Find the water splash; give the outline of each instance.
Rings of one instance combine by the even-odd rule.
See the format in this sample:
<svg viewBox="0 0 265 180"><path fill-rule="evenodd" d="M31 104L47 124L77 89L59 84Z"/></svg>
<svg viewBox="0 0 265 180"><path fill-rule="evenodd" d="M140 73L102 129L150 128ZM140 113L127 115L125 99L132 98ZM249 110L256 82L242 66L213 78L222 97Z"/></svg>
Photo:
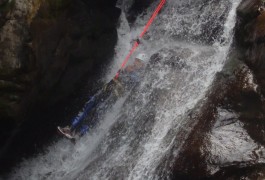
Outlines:
<svg viewBox="0 0 265 180"><path fill-rule="evenodd" d="M46 150L47 152L29 160L25 160L14 172L9 179L161 179L169 177L161 177L156 170L168 153L172 153L172 148L177 146L173 153L176 157L183 142L196 123L188 117L189 112L201 101L205 98L205 94L211 85L216 73L221 70L225 62L233 37L233 28L235 24L235 11L241 0L191 0L187 1L181 0L168 0L167 4L145 37L142 44L136 53L145 52L151 60L146 68L144 80L131 91L129 95L119 100L108 112L93 131L83 138L75 145L70 144L65 140L60 140ZM123 13L121 17L121 24L119 30L119 40L116 50L116 57L107 79L114 75L115 71L130 47L130 41L138 35L150 16L158 1L151 5L146 14L139 16L133 26L129 28ZM164 167L162 171L168 171L169 167ZM166 159L167 162L173 159Z"/></svg>

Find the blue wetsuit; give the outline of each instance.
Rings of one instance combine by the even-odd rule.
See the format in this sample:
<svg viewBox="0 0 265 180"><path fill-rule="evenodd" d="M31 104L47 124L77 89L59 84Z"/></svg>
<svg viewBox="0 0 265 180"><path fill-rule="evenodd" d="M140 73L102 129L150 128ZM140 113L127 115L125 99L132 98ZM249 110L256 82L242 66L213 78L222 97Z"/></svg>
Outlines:
<svg viewBox="0 0 265 180"><path fill-rule="evenodd" d="M92 109L95 106L96 98L94 95L88 102L87 101L82 111L74 118L73 118L71 126L71 129L76 129L81 122L85 119L88 114ZM85 134L88 130L89 129L88 125L82 125L80 130L80 134L81 136Z"/></svg>
<svg viewBox="0 0 265 180"><path fill-rule="evenodd" d="M111 80L106 86L87 101L81 112L74 118L73 118L71 126L71 130L77 129L84 120L92 110L94 107L98 105L98 103L103 101L107 99L112 94L114 90L118 88L117 82L113 80ZM142 67L134 71L129 72L125 71L122 71L118 79L119 83L119 86L122 85L124 90L128 90L135 86L135 85L141 81L143 74L144 68ZM81 136L83 135L88 131L89 127L88 125L81 125L81 129L80 127L79 133ZM117 94L116 96L115 100L116 98L117 100Z"/></svg>

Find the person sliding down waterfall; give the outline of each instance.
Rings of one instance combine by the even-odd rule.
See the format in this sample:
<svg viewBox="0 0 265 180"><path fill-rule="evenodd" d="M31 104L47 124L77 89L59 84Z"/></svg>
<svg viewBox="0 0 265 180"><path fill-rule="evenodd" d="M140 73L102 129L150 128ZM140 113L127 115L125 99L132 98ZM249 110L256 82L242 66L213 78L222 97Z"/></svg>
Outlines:
<svg viewBox="0 0 265 180"><path fill-rule="evenodd" d="M114 78L108 83L98 92L94 96L89 99L84 106L82 111L72 121L71 125L62 128L58 126L58 131L68 138L74 140L82 136L88 132L89 126L82 123L84 120L95 107L101 103L103 103L108 99L109 103L114 103L118 98L122 96L125 90L130 90L142 79L145 65L146 65L147 57L145 54L138 54L135 59L132 65L127 66L125 69L118 71L119 76Z"/></svg>
<svg viewBox="0 0 265 180"><path fill-rule="evenodd" d="M59 127L58 126L58 130L67 137L73 140L75 136L81 136L88 131L88 126L86 125L81 126L80 130L77 134L76 131L81 123L88 115L88 114L102 99L105 100L111 96L112 94L116 94L116 100L119 95L119 90L123 91L125 89L129 89L133 87L133 85L140 81L144 67L145 63L142 63L147 60L146 55L142 54L136 58L132 66L129 66L122 71L119 70L115 77L107 84L106 84L104 88L91 98L85 105L83 110L77 117L73 119L71 126L67 126L63 128ZM140 44L140 40L145 34L159 12L166 2L166 0L162 0L157 7L141 33L135 42L131 50L126 58L122 64L122 68L124 66L132 54Z"/></svg>

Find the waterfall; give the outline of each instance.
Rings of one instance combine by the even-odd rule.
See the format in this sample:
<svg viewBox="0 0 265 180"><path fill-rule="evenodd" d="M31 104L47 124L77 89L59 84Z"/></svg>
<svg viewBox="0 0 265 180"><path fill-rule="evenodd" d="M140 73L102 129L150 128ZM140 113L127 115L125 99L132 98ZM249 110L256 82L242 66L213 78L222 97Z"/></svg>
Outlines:
<svg viewBox="0 0 265 180"><path fill-rule="evenodd" d="M144 79L125 96L119 99L112 108L103 115L98 125L79 141L75 145L63 138L47 148L46 152L30 159L24 160L13 172L10 179L115 179L168 179L170 172L170 165L175 162L173 157L177 157L183 143L197 122L189 117L189 113L202 103L212 83L217 72L221 71L228 55L233 38L233 29L235 25L236 9L241 0L168 0L165 6L152 25L135 54L142 52L146 53L150 59L145 71ZM119 39L113 64L109 69L107 80L113 77L125 55L129 50L131 41L140 33L159 1L155 1L143 15L142 13L130 27L126 21L125 14L121 14L121 22L118 30Z"/></svg>

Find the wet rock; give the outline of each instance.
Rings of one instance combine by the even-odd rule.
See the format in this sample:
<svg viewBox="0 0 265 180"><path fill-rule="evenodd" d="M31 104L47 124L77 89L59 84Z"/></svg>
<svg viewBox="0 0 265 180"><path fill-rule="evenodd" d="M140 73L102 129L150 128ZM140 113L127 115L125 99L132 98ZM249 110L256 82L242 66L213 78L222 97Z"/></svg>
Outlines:
<svg viewBox="0 0 265 180"><path fill-rule="evenodd" d="M23 1L19 0L15 1L7 1L0 6L1 17L0 15L0 27L1 25L0 34L0 93L0 118L3 128L0 134L0 141L2 145L0 149L0 157L4 147L7 140L11 135L14 128L20 123L19 110L19 106L21 99L27 91L32 80L32 77L30 77L30 73L24 69L27 55L28 52L24 45L25 41L27 41L29 34L28 30L29 26L28 23L31 19L35 15L36 11L32 11L32 7L34 4L32 0ZM38 9L38 7L35 3L35 8Z"/></svg>
<svg viewBox="0 0 265 180"><path fill-rule="evenodd" d="M245 128L243 123L238 120L238 115L234 112L230 112L226 110L222 109L218 109L217 114L217 120L208 136L209 140L208 144L209 143L206 147L208 152L206 156L208 162L208 171L212 174L219 171L220 169L225 167L232 166L242 167L254 165L260 163L264 163L265 159L264 153L265 151L264 147L255 142L249 135Z"/></svg>
<svg viewBox="0 0 265 180"><path fill-rule="evenodd" d="M159 50L159 52L151 56L150 61L147 67L148 69L159 68L159 66L163 67L164 68L171 68L174 70L179 70L184 68L185 66L187 69L187 63L186 65L185 59L189 58L192 54L193 53L190 49L186 48L176 47L175 48L174 50L166 48ZM163 56L166 56L166 59L165 57L163 58ZM163 59L164 60L162 62L161 59Z"/></svg>
<svg viewBox="0 0 265 180"><path fill-rule="evenodd" d="M247 21L251 19L256 17L258 14L258 8L261 3L260 4L260 0L246 0L242 1L242 2L237 9L237 11L238 15L242 17L244 21Z"/></svg>
<svg viewBox="0 0 265 180"><path fill-rule="evenodd" d="M265 170L263 166L261 165L255 165L246 167L241 167L233 166L235 167L224 168L221 170L215 175L210 179L216 179L220 180L225 179L254 179L261 180L265 178L264 170Z"/></svg>
<svg viewBox="0 0 265 180"><path fill-rule="evenodd" d="M119 0L118 2L118 6L122 9L124 10L127 19L130 24L134 23L138 15L145 12L146 8L151 5L154 1L150 0L144 0L146 1L138 0Z"/></svg>
<svg viewBox="0 0 265 180"><path fill-rule="evenodd" d="M146 8L154 1L150 0L144 0L146 1L138 0L134 0L134 2L130 8L129 10L128 8L127 14L127 18L130 23L133 23L136 19L139 14L143 13Z"/></svg>
<svg viewBox="0 0 265 180"><path fill-rule="evenodd" d="M246 43L258 43L256 44L264 43L265 41L264 39L265 35L265 11L264 11L260 13L251 24L249 24L250 26L247 32L249 34L245 34L247 35L245 38Z"/></svg>
<svg viewBox="0 0 265 180"><path fill-rule="evenodd" d="M54 124L64 118L46 118L43 116L50 114L56 116L57 111L53 111L53 106L57 109L63 108L71 95L75 92L84 87L87 82L94 82L99 75L102 67L107 64L114 54L114 49L117 39L116 25L120 14L120 9L115 7L116 0L103 1L67 0L63 1L59 0L47 0L43 1L27 0L18 0L14 1L9 1L10 3L5 14L0 15L0 62L0 118L2 126L6 128L1 132L0 137L1 144L8 142L9 147L3 146L0 149L0 161L7 167L14 162L16 158L20 158L21 154L28 153L36 150L35 145L44 139L49 139L54 132ZM44 125L46 136L38 136L39 132L43 130ZM18 125L20 129L20 133L16 128L17 135L11 133ZM53 130L47 131L50 125ZM10 155L4 155L7 151ZM11 156L13 161L9 160ZM41 128L40 124L44 124Z"/></svg>
<svg viewBox="0 0 265 180"><path fill-rule="evenodd" d="M85 3L82 1L72 1L67 9L63 11L59 18L50 18L46 16L46 7L41 7L39 16L35 18L31 25L32 41L32 50L36 67L38 67L38 86L34 88L32 94L38 93L38 95L50 96L48 104L53 104L57 102L61 99L69 95L84 76L88 76L94 74L96 70L104 63L111 59L114 53L113 48L116 42L117 37L116 30L116 23L120 12L117 8L110 6L104 6L104 11L98 8L93 8L90 3ZM43 99L39 100L44 104L43 103Z"/></svg>
<svg viewBox="0 0 265 180"><path fill-rule="evenodd" d="M236 34L238 45L242 50L242 57L243 61L247 63L251 68L254 72L256 78L263 94L265 93L265 84L264 80L265 74L264 75L265 65L265 28L265 12L261 11L255 16L250 16L242 15L241 11L244 11L244 8L248 9L247 13L256 12L258 8L263 6L261 1L245 1L246 5L244 7L242 4L238 11L239 15L238 24Z"/></svg>
<svg viewBox="0 0 265 180"><path fill-rule="evenodd" d="M30 103L34 108L36 101L46 101L53 104L64 98L74 91L76 86L85 75L93 74L100 66L112 57L113 53L113 48L116 42L117 37L116 30L116 23L119 16L120 10L114 7L115 1L109 1L103 5L101 1L91 4L86 1L69 1L62 2L58 0L41 2L37 1L19 1L14 1L12 7L7 15L5 23L0 32L0 70L1 88L10 88L11 85L5 82L12 82L12 87L25 87L28 91L23 95L21 107L21 113L28 108ZM40 98L43 95L44 99ZM38 15L35 16L38 11Z"/></svg>
<svg viewBox="0 0 265 180"><path fill-rule="evenodd" d="M265 150L264 137L264 103L254 76L252 71L245 65L236 61L237 65L228 68L231 72L223 72L218 75L205 103L200 109L199 113L195 118L199 121L191 134L186 141L180 154L176 160L175 167L175 174L172 176L176 179L180 178L184 179L191 178L202 179L206 178L215 179L222 179L226 177L232 177L236 179L244 176L249 177L253 176L250 172L254 171L258 172L264 162L265 158L264 154ZM245 173L237 173L241 169L245 169ZM260 178L264 176L260 174L256 177Z"/></svg>
<svg viewBox="0 0 265 180"><path fill-rule="evenodd" d="M1 59L0 64L0 75L3 76L7 76L17 70L21 68L22 64L22 60L26 53L23 52L24 48L23 49L23 44L29 35L27 31L28 26L26 22L26 18L29 12L27 11L28 9L24 7L26 6L30 6L31 2L32 1L27 1L22 5L20 1L14 1L10 2L7 2L10 4L8 8L8 12L4 26L1 28L0 33L0 55Z"/></svg>

